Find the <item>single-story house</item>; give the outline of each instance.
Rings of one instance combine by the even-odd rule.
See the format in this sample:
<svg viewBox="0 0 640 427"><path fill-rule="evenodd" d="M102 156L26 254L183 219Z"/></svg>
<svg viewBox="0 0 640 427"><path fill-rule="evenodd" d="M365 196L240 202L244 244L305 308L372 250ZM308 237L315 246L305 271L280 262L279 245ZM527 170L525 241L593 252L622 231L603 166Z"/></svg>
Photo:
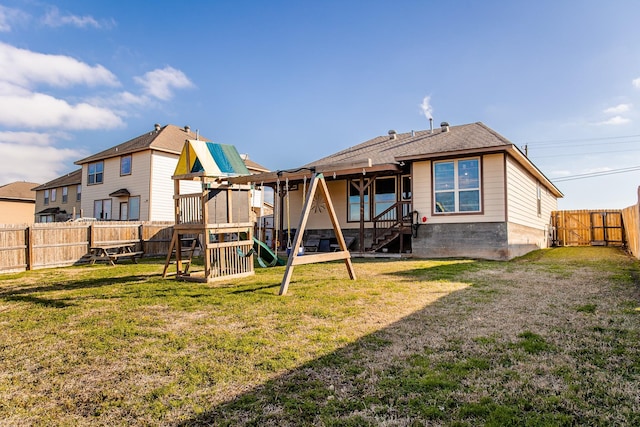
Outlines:
<svg viewBox="0 0 640 427"><path fill-rule="evenodd" d="M35 205L35 192L33 188L39 185L38 183L19 181L0 186L0 224L22 224L33 223L34 219Z"/></svg>
<svg viewBox="0 0 640 427"><path fill-rule="evenodd" d="M550 245L550 213L557 209L557 199L564 196L517 146L481 122L452 126L443 122L440 128L400 133L393 131L294 169L251 176L245 179L272 186L277 194L276 220L282 235L286 236L298 223L307 182L314 172L321 172L325 178L340 227L352 253L393 253L423 257L464 257L506 260ZM305 231L305 241L326 241L318 250L331 249L333 228L322 199L314 200Z"/></svg>

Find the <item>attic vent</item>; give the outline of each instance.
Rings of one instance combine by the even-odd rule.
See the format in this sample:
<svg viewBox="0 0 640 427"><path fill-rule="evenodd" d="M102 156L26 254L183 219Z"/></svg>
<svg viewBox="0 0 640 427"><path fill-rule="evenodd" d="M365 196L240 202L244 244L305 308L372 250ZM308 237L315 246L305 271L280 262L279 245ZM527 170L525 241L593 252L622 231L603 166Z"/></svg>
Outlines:
<svg viewBox="0 0 640 427"><path fill-rule="evenodd" d="M442 132L448 132L449 130L449 123L447 122L441 122L441 128Z"/></svg>
<svg viewBox="0 0 640 427"><path fill-rule="evenodd" d="M388 132L390 139L395 140L397 136L397 132L394 130L389 130Z"/></svg>
<svg viewBox="0 0 640 427"><path fill-rule="evenodd" d="M184 131L188 133L190 132L190 126L186 125L184 127Z"/></svg>
<svg viewBox="0 0 640 427"><path fill-rule="evenodd" d="M157 123L154 125L156 133L158 131L160 131L161 127L161 125Z"/></svg>

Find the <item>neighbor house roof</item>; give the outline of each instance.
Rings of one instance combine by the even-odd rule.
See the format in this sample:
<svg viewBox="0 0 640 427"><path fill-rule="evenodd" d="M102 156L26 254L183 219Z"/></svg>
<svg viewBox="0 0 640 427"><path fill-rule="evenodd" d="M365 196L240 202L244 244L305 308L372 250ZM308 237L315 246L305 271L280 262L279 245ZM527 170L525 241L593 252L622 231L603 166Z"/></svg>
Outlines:
<svg viewBox="0 0 640 427"><path fill-rule="evenodd" d="M37 191L68 186L81 184L81 179L82 169L79 169L61 176L50 181L46 183L33 188L33 190Z"/></svg>
<svg viewBox="0 0 640 427"><path fill-rule="evenodd" d="M33 188L38 186L41 184L30 182L19 181L0 186L0 199L7 200L24 201L35 202L36 194Z"/></svg>
<svg viewBox="0 0 640 427"><path fill-rule="evenodd" d="M203 137L191 131L189 127L180 128L174 125L168 124L163 127L156 125L155 129L130 140L93 155L75 162L75 164L81 165L87 163L102 160L109 158L151 149L176 154L180 154L187 139L209 141L209 139Z"/></svg>

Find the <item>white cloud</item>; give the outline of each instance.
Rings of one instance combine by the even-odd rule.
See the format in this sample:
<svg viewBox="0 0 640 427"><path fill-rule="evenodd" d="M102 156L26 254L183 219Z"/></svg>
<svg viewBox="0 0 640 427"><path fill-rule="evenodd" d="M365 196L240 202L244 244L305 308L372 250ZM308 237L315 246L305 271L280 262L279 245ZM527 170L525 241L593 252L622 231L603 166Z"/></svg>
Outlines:
<svg viewBox="0 0 640 427"><path fill-rule="evenodd" d="M632 81L632 85L636 88L640 89L640 77L637 78L633 80Z"/></svg>
<svg viewBox="0 0 640 427"><path fill-rule="evenodd" d="M122 119L111 110L94 106L86 103L71 105L67 101L55 98L51 96L39 93L33 93L28 96L0 95L0 124L13 127L44 128L56 128L74 130L89 129L113 128L123 125Z"/></svg>
<svg viewBox="0 0 640 427"><path fill-rule="evenodd" d="M67 87L80 84L90 86L104 85L109 86L118 86L119 82L115 75L101 65L91 66L68 56L44 54L22 49L0 42L0 81L15 84L26 88L30 88L37 84L45 84L58 87Z"/></svg>
<svg viewBox="0 0 640 427"><path fill-rule="evenodd" d="M99 22L91 16L61 15L57 7L52 7L42 20L45 25L55 28L69 25L80 28L92 27L97 29L104 28L109 28L113 26L113 21L105 21Z"/></svg>
<svg viewBox="0 0 640 427"><path fill-rule="evenodd" d="M630 111L632 106L632 104L619 104L619 105L605 109L603 112L606 114L619 114Z"/></svg>
<svg viewBox="0 0 640 427"><path fill-rule="evenodd" d="M56 142L60 138L68 138L68 135L64 134L59 134L55 135L50 133L30 132L10 131L0 131L0 144L18 144L22 145L47 146L51 145Z"/></svg>
<svg viewBox="0 0 640 427"><path fill-rule="evenodd" d="M631 122L632 121L628 118L623 117L621 116L617 115L607 120L596 123L598 125L606 125L606 126L610 125L615 126L619 125L623 125Z"/></svg>
<svg viewBox="0 0 640 427"><path fill-rule="evenodd" d="M0 5L0 32L9 32L13 29L12 25L17 22L23 22L28 20L29 16L25 13L20 10L7 7Z"/></svg>
<svg viewBox="0 0 640 427"><path fill-rule="evenodd" d="M28 181L44 183L76 168L72 162L88 155L83 149L61 148L55 147L56 143L63 139L69 139L70 135L65 133L0 131L0 151L2 155L0 159L0 184L16 181Z"/></svg>
<svg viewBox="0 0 640 427"><path fill-rule="evenodd" d="M170 100L173 96L173 89L189 88L194 86L182 71L181 71L168 66L162 69L157 69L146 73L140 77L134 77L135 81L142 86L145 93L153 97L163 100Z"/></svg>

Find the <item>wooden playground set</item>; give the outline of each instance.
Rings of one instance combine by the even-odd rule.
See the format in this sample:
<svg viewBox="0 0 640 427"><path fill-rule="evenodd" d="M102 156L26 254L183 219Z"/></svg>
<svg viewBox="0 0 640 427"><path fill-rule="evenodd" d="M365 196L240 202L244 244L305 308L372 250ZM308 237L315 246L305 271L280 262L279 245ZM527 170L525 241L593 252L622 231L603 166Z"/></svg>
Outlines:
<svg viewBox="0 0 640 427"><path fill-rule="evenodd" d="M251 203L251 192L253 188L247 168L234 146L196 140L187 140L183 149L173 176L174 190L175 225L162 277L167 277L172 260L176 265L176 279L203 282L213 282L250 276L254 274L254 261L263 267L275 266L283 261L265 243L254 237L255 220L252 216ZM285 271L279 291L280 296L287 293L295 265L344 260L350 279L356 279L351 257L341 231L324 177L321 173L312 172L312 177L307 191L298 226L287 250L288 254ZM323 196L338 242L338 248L335 252L306 254L301 250L303 236L315 194ZM192 268L193 256L198 251L202 254L204 269L199 272ZM285 179L287 171L279 171Z"/></svg>

